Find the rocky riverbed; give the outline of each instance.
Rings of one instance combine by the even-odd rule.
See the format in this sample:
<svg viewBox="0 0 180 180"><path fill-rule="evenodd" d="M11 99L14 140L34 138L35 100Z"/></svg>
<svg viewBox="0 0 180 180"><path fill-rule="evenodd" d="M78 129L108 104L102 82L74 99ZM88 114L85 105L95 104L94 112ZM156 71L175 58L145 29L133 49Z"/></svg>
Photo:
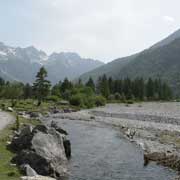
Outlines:
<svg viewBox="0 0 180 180"><path fill-rule="evenodd" d="M143 150L144 154L144 165L148 165L152 161L154 161L161 165L169 167L178 171L180 170L180 111L180 103L174 103L145 103L128 105L122 104L108 104L107 106L90 110L85 110L77 112L62 114L64 113L54 115L50 118L44 119L46 123L51 119L55 120L60 123L61 121L74 120L82 121L94 124L98 123L103 124L107 126L114 127L126 137L133 143L139 146Z"/></svg>

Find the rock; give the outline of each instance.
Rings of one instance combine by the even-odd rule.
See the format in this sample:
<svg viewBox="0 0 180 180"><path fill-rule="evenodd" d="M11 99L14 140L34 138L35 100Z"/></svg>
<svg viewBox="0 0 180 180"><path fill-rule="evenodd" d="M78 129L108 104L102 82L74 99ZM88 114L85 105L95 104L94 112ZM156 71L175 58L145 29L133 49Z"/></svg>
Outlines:
<svg viewBox="0 0 180 180"><path fill-rule="evenodd" d="M7 111L11 112L15 112L14 111L12 107L8 107L7 110Z"/></svg>
<svg viewBox="0 0 180 180"><path fill-rule="evenodd" d="M69 157L71 153L71 150L70 141L66 140L65 135L58 132L55 128L51 127L50 128L43 125L39 125L32 129L32 131L22 130L19 136L15 136L13 139L12 143L12 147L18 152L16 157L12 158L12 163L16 163L19 166L26 164L27 164L35 171L40 175L53 177L59 179L68 175L67 167L67 156L69 159Z"/></svg>
<svg viewBox="0 0 180 180"><path fill-rule="evenodd" d="M71 145L70 140L66 139L65 140L64 138L63 143L65 149L65 153L67 158L70 159L71 155Z"/></svg>
<svg viewBox="0 0 180 180"><path fill-rule="evenodd" d="M40 113L36 112L29 112L30 118L40 118L42 115Z"/></svg>
<svg viewBox="0 0 180 180"><path fill-rule="evenodd" d="M38 125L33 129L32 133L33 131L33 134L39 131L47 134L48 133L48 129L47 126L43 125Z"/></svg>
<svg viewBox="0 0 180 180"><path fill-rule="evenodd" d="M23 110L22 112L17 112L18 115L24 116L26 114Z"/></svg>
<svg viewBox="0 0 180 180"><path fill-rule="evenodd" d="M21 177L21 180L56 180L56 179L49 177L42 176L36 175L38 176L29 177L27 176Z"/></svg>
<svg viewBox="0 0 180 180"><path fill-rule="evenodd" d="M71 113L72 111L73 110L66 108L68 109L64 109L64 113Z"/></svg>
<svg viewBox="0 0 180 180"><path fill-rule="evenodd" d="M21 132L16 134L13 138L10 145L9 146L12 150L18 152L24 149L29 149L31 146L31 141L33 137L32 130L32 126L27 125L27 126L24 127L21 131Z"/></svg>
<svg viewBox="0 0 180 180"><path fill-rule="evenodd" d="M56 122L52 121L51 123L51 127L55 128L56 130L57 131L62 134L67 135L68 135L67 131L66 131L60 127L58 126Z"/></svg>
<svg viewBox="0 0 180 180"><path fill-rule="evenodd" d="M28 164L24 164L26 165L22 165L22 170L25 171L25 172L27 176L32 176L30 177L34 176L37 176L38 175L35 170L31 168Z"/></svg>
<svg viewBox="0 0 180 180"><path fill-rule="evenodd" d="M125 133L128 138L133 139L133 138L136 133L136 131L132 129L128 128L128 129Z"/></svg>

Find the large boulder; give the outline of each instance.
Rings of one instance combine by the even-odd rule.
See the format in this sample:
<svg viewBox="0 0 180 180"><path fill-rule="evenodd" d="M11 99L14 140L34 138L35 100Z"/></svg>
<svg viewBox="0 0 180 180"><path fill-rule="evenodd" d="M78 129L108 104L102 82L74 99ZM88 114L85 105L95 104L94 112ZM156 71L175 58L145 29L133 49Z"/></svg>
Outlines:
<svg viewBox="0 0 180 180"><path fill-rule="evenodd" d="M70 145L68 146L67 140L64 134L62 134L52 127L47 127L43 125L39 125L33 128L33 129L25 127L26 130L22 130L20 134L15 136L12 141L11 148L14 148L15 151L17 151L17 156L12 159L12 162L17 164L19 166L23 166L21 165L27 164L38 174L44 176L48 176L53 177L57 179L60 179L67 176L68 175L67 166L67 156L69 159L70 153ZM68 156L65 155L67 154Z"/></svg>

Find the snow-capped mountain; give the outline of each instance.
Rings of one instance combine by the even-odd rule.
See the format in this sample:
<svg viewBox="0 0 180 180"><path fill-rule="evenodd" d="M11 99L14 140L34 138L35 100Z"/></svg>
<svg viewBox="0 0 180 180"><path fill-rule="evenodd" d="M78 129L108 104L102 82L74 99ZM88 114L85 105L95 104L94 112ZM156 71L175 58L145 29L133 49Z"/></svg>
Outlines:
<svg viewBox="0 0 180 180"><path fill-rule="evenodd" d="M62 80L66 77L70 79L74 79L82 74L100 66L104 64L100 61L96 61L91 59L86 59L82 58L76 53L63 52L61 53L53 53L48 56L43 50L39 50L32 46L25 48L15 47L17 48L8 46L3 43L0 43L0 77L1 77L7 80L14 81L12 80L20 81L25 83L28 82L30 83L34 81L35 76L37 72L41 66L45 66L48 72L48 76L52 83L56 83L60 80Z"/></svg>

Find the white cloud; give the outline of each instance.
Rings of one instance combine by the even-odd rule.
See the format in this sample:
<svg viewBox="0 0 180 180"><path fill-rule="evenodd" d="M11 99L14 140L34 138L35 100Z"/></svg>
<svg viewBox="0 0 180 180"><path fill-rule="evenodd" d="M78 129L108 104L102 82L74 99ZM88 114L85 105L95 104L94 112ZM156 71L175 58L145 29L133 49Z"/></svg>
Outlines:
<svg viewBox="0 0 180 180"><path fill-rule="evenodd" d="M176 21L175 20L173 17L169 16L164 16L163 19L168 22L172 23Z"/></svg>

